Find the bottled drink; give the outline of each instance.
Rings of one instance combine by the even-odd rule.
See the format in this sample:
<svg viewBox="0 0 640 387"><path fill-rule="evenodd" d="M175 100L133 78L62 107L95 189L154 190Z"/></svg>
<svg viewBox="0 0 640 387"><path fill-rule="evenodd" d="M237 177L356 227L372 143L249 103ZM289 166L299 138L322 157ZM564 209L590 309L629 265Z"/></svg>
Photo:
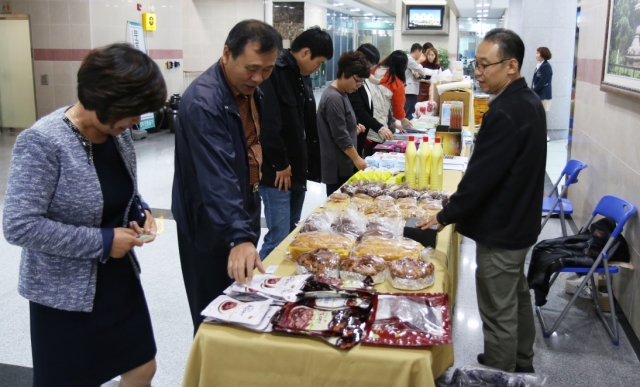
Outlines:
<svg viewBox="0 0 640 387"><path fill-rule="evenodd" d="M417 153L415 144L414 140L414 136L409 136L409 141L406 148L405 155L405 178L408 185L413 189L416 185L416 165Z"/></svg>
<svg viewBox="0 0 640 387"><path fill-rule="evenodd" d="M430 190L442 190L443 184L443 163L444 151L441 142L441 138L437 137L435 141L434 147L432 151L431 158Z"/></svg>
<svg viewBox="0 0 640 387"><path fill-rule="evenodd" d="M418 154L419 163L418 182L418 189L426 189L429 183L430 178L431 162L431 151L428 137L425 136L420 146Z"/></svg>

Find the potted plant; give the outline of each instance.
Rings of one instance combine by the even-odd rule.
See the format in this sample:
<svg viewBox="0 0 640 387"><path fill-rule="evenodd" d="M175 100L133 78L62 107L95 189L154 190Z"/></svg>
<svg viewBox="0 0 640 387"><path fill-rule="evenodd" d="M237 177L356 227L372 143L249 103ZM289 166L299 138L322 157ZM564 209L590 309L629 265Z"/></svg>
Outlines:
<svg viewBox="0 0 640 387"><path fill-rule="evenodd" d="M440 65L442 70L448 69L450 63L449 54L448 50L446 48L440 47L438 49L438 57Z"/></svg>

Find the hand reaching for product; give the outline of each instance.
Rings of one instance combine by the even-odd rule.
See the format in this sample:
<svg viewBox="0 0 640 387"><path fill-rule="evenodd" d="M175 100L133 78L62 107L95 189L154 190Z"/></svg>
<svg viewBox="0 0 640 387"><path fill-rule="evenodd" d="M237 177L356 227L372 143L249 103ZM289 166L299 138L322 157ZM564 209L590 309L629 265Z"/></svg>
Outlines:
<svg viewBox="0 0 640 387"><path fill-rule="evenodd" d="M237 245L232 248L228 259L228 273L229 277L235 280L242 285L252 280L254 267L257 267L260 273L265 273L260 257L253 243L249 242L245 242Z"/></svg>

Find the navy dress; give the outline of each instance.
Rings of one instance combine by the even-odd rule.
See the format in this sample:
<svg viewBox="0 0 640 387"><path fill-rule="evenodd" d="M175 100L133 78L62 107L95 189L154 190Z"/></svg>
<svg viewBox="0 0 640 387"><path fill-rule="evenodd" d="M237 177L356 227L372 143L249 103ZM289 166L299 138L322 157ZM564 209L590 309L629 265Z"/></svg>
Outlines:
<svg viewBox="0 0 640 387"><path fill-rule="evenodd" d="M45 386L62 386L71 387L98 386L153 359L156 353L156 346L147 305L141 284L130 259L126 256L121 259L109 258L105 264L98 263L97 282L93 309L91 313L60 310L30 302L32 351L34 371L34 387ZM106 142L92 145L94 163L104 199L104 206L101 228L114 228L122 226L124 213L133 194L133 183L120 155L114 138L110 137Z"/></svg>

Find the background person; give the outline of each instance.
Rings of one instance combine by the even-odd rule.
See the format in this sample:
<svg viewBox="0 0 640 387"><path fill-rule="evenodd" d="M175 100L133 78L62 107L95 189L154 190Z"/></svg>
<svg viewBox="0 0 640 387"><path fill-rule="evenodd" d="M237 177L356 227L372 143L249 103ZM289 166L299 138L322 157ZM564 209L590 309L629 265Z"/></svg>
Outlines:
<svg viewBox="0 0 640 387"><path fill-rule="evenodd" d="M140 114L160 110L168 96L160 68L147 55L127 44L114 44L92 50L83 61L78 71L77 104L57 110L41 119L19 135L14 146L5 201L3 228L7 242L23 247L18 291L29 301L34 386L98 386L121 374L120 386L149 386L156 369L156 346L148 309L140 281L140 268L132 248L155 240L156 224L146 205L140 198L137 186L135 151L129 127L140 122ZM147 233L145 241L138 237Z"/></svg>
<svg viewBox="0 0 640 387"><path fill-rule="evenodd" d="M533 366L535 330L531 298L524 270L527 251L537 240L540 230L540 211L544 186L546 155L546 115L539 98L528 87L520 72L525 50L524 44L518 35L511 30L496 28L487 33L477 49L474 64L476 78L483 92L497 96L490 102L490 110L485 114L475 142L474 154L456 191L434 220L418 223L425 228L439 223L439 231L447 224L456 224L456 231L476 241L477 248L476 289L478 305L483 325L484 353L477 356L479 363L509 372L534 372Z"/></svg>
<svg viewBox="0 0 640 387"><path fill-rule="evenodd" d="M553 73L552 68L548 61L551 59L552 55L550 51L547 47L539 47L536 52L536 58L537 64L532 81L531 86L533 90L540 98L546 112L549 112L552 98L552 79ZM547 135L547 141L551 140Z"/></svg>
<svg viewBox="0 0 640 387"><path fill-rule="evenodd" d="M369 76L369 63L364 55L357 51L347 51L340 56L336 78L323 93L318 106L317 122L321 153L322 173L322 181L326 186L327 196L338 189L354 174L354 168L361 171L367 167L365 162L356 150L357 134L364 132L366 128L358 123L353 109L347 95L356 91Z"/></svg>
<svg viewBox="0 0 640 387"><path fill-rule="evenodd" d="M427 50L434 47L432 43L428 42L427 42L423 44L422 48L422 52L420 58L418 59L418 63L421 64L426 60L426 58Z"/></svg>
<svg viewBox="0 0 640 387"><path fill-rule="evenodd" d="M420 79L427 75L424 67L417 63L417 59L420 59L422 46L415 42L411 47L410 53L407 54L408 62L407 68L405 71L405 77L406 83L405 88L406 100L404 108L406 118L411 119L415 110L415 106L419 93Z"/></svg>
<svg viewBox="0 0 640 387"><path fill-rule="evenodd" d="M349 100L355 113L358 124L362 124L366 129L357 136L357 148L358 154L362 156L366 144L369 131L372 131L381 135L385 140L393 140L393 132L389 129L386 121L382 123L375 119L374 112L375 108L373 98L373 94L375 86L370 83L370 78L367 78L362 87L358 88L355 92L348 94ZM380 56L378 49L370 43L364 43L357 50L365 55L371 70L375 68L379 62ZM382 107L378 105L378 110ZM365 158L369 154L364 154Z"/></svg>
<svg viewBox="0 0 640 387"><path fill-rule="evenodd" d="M434 70L440 70L441 67L439 63L439 59L437 50L433 47L426 49L426 60L421 63L422 67L427 69ZM431 75L425 75L420 81L419 92L417 100L419 102L428 101L430 97Z"/></svg>
<svg viewBox="0 0 640 387"><path fill-rule="evenodd" d="M263 153L262 174L259 189L263 204L266 223L269 230L265 236L259 257L264 260L278 244L293 230L300 219L304 201L308 175L308 164L318 165L320 161L318 138L316 123L316 103L309 75L318 70L322 64L333 57L333 45L330 35L318 27L313 27L303 32L292 42L291 49L281 51L271 76L259 86L264 94L265 108L262 113L262 120L260 138ZM317 152L308 152L307 148L314 145L318 146ZM310 176L318 182L322 176ZM313 166L310 171L318 169Z"/></svg>
<svg viewBox="0 0 640 387"><path fill-rule="evenodd" d="M175 170L172 198L172 212L176 221L181 265L195 333L203 319L200 312L235 280L242 284L252 278L254 267L264 272L256 247L260 233L260 199L258 191L262 153L260 142L260 115L263 110L262 92L257 87L271 74L282 46L282 37L272 26L257 20L244 20L235 25L228 34L221 58L188 86L181 100L175 148Z"/></svg>

